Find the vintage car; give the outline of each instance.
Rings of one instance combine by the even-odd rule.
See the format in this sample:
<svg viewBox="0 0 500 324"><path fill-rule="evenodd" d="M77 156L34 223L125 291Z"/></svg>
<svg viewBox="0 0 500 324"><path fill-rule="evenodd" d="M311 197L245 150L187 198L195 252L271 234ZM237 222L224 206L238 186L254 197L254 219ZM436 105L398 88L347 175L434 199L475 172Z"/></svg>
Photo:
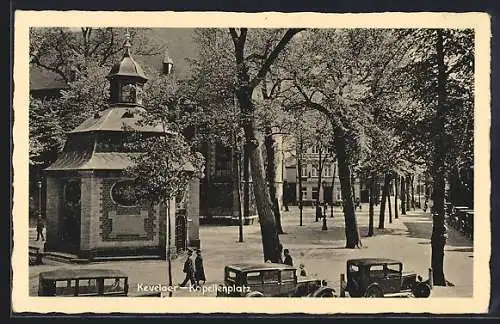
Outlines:
<svg viewBox="0 0 500 324"><path fill-rule="evenodd" d="M424 282L421 277L414 273L403 273L403 263L394 259L376 258L364 258L362 259L352 259L347 261L347 281L344 280L345 276L341 274L341 288L340 295L344 297L346 291L350 297L369 297L373 298L382 297L415 297L422 298L429 297L432 287L432 272L429 268L429 280Z"/></svg>
<svg viewBox="0 0 500 324"><path fill-rule="evenodd" d="M246 263L244 264L234 264L226 266L224 272L224 284L218 286L217 293L217 297L275 297L279 296L284 297L335 297L335 292L333 288L327 286L324 280L315 279L297 278L297 268L285 264L267 263Z"/></svg>
<svg viewBox="0 0 500 324"><path fill-rule="evenodd" d="M128 276L124 273L118 270L100 269L57 269L57 270L42 272L39 275L39 283L38 296L127 296L128 292Z"/></svg>

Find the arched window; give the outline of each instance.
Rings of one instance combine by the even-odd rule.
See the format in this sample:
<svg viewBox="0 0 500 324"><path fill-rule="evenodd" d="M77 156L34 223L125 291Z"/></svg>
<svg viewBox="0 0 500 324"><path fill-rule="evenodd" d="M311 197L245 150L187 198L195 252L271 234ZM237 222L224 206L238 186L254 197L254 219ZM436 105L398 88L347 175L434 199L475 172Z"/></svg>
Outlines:
<svg viewBox="0 0 500 324"><path fill-rule="evenodd" d="M136 103L136 85L134 84L128 83L130 84L126 84L122 85L121 90L121 101L125 103Z"/></svg>

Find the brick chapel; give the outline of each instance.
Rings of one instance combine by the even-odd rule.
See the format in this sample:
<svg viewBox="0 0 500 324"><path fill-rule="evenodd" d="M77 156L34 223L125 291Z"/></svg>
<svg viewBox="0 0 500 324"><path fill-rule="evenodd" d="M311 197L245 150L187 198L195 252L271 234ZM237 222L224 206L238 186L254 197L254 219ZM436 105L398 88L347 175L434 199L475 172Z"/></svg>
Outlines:
<svg viewBox="0 0 500 324"><path fill-rule="evenodd" d="M131 130L150 136L161 135L163 131L160 127L154 127L139 125L139 112L144 109L142 105L142 89L148 79L139 65L131 56L129 39L127 40L122 59L112 67L107 77L110 84L110 98L109 107L86 120L68 134L64 149L55 162L45 169L46 193L47 240L44 252L61 252L75 255L78 259L91 260L105 257L128 256L147 256L166 257L167 215L170 215L173 249L182 250L189 246L199 247L199 197L200 181L198 175L193 175L181 203L172 200L169 213L166 207L149 207L139 206L126 194L133 181L125 177L123 172L132 162L124 144ZM183 166L186 172L195 171L189 166Z"/></svg>

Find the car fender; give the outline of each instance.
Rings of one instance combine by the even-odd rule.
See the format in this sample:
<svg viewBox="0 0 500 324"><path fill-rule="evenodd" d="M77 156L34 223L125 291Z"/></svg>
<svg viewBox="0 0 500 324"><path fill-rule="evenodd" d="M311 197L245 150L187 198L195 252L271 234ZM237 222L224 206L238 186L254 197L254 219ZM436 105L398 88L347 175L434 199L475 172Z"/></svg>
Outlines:
<svg viewBox="0 0 500 324"><path fill-rule="evenodd" d="M263 293L262 293L258 291L252 291L245 295L245 297L264 297Z"/></svg>
<svg viewBox="0 0 500 324"><path fill-rule="evenodd" d="M331 298L335 296L335 291L333 288L325 286L323 286L309 294L309 297L324 297L325 293L327 295L331 294Z"/></svg>

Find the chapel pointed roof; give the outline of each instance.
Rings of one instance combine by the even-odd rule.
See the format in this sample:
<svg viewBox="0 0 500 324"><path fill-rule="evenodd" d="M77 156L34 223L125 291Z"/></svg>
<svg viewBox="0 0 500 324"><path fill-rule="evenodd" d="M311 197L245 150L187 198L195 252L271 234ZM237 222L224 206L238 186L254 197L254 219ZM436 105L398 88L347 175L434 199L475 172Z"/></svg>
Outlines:
<svg viewBox="0 0 500 324"><path fill-rule="evenodd" d="M130 35L127 30L126 41L124 47L124 53L122 58L120 62L116 63L111 69L107 77L108 80L118 77L128 77L135 78L145 81L149 80L148 79L143 70L137 62L132 58L131 53Z"/></svg>

